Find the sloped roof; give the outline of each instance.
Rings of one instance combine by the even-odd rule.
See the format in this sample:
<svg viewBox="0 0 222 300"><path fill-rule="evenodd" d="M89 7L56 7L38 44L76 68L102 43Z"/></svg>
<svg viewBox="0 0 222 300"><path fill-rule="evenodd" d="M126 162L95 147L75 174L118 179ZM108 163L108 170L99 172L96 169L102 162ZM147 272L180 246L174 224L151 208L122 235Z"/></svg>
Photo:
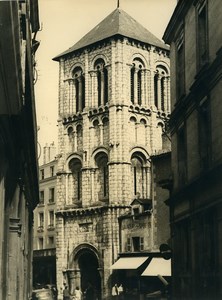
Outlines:
<svg viewBox="0 0 222 300"><path fill-rule="evenodd" d="M156 46L160 48L169 50L169 47L162 42L161 40L156 37L123 10L119 8L117 8L96 26L84 36L75 44L67 50L55 57L54 60L59 60L59 58L77 50L116 35L119 35L127 37L152 45Z"/></svg>
<svg viewBox="0 0 222 300"><path fill-rule="evenodd" d="M147 204L151 204L152 200L148 198L141 198L139 199L135 199L131 202L131 206L137 204L142 204L140 205Z"/></svg>

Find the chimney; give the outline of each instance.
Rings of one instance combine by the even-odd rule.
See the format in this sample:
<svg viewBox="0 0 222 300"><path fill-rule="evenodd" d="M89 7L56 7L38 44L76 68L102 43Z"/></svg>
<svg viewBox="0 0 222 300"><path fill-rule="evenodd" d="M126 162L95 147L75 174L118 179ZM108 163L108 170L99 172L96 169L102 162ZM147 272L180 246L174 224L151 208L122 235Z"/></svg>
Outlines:
<svg viewBox="0 0 222 300"><path fill-rule="evenodd" d="M46 142L46 144L43 148L43 164L49 163L51 161L55 159L56 153L56 148L54 144L54 142L52 142L49 146Z"/></svg>

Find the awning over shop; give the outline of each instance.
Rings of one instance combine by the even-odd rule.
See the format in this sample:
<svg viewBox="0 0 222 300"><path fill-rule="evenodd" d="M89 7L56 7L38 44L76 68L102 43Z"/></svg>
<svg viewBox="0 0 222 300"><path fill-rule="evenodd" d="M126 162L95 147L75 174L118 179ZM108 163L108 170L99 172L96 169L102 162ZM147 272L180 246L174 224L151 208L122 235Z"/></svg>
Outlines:
<svg viewBox="0 0 222 300"><path fill-rule="evenodd" d="M142 276L155 276L159 275L164 276L171 276L171 260L166 260L162 258L158 257L154 257L149 264L145 270L141 275Z"/></svg>
<svg viewBox="0 0 222 300"><path fill-rule="evenodd" d="M111 269L115 270L122 269L135 270L141 266L149 257L145 256L147 257L122 257L117 260L111 267Z"/></svg>

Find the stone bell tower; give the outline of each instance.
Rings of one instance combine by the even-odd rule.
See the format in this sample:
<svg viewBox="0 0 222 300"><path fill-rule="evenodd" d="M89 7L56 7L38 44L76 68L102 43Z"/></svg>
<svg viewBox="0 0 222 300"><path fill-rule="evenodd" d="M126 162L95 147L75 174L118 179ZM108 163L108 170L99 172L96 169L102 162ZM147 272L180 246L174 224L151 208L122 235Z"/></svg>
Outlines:
<svg viewBox="0 0 222 300"><path fill-rule="evenodd" d="M117 8L78 42L66 51L54 58L59 64L59 152L57 183L57 281L59 292L64 282L68 282L71 292L76 284L84 290L89 284L93 285L99 299L106 299L110 291L110 267L114 262L119 251L119 237L118 216L129 212L131 202L135 199L152 199L150 163L150 155L162 150L166 147L164 135L165 126L170 110L170 101L169 88L170 84L169 57L169 51L168 47L121 9Z"/></svg>

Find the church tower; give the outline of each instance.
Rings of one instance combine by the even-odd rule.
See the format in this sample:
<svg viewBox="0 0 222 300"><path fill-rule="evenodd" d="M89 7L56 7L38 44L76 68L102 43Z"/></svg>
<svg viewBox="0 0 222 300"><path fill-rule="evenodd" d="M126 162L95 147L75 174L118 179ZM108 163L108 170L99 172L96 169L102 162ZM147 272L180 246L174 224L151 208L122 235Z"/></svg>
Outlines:
<svg viewBox="0 0 222 300"><path fill-rule="evenodd" d="M97 291L98 299L106 299L110 293L110 278L112 271L110 267L115 261L120 250L118 217L129 212L132 201L136 199L152 199L153 195L150 167L151 161L150 156L163 150L166 144L164 134L170 110L170 94L169 48L146 29L120 8L117 8L78 42L66 51L54 58L59 64L59 105L58 109L59 119L58 123L59 137L59 154L57 180L57 284L60 293L65 281L69 284L71 291L78 285L83 291L90 282Z"/></svg>

